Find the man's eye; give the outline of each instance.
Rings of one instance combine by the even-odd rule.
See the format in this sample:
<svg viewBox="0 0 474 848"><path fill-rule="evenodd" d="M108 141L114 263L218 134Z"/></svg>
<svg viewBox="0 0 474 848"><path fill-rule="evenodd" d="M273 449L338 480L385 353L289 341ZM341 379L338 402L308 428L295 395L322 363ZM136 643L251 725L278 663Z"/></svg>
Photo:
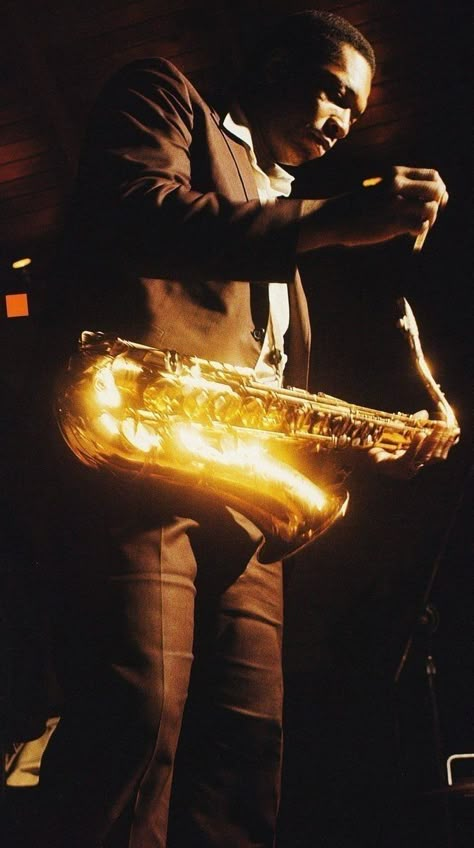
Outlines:
<svg viewBox="0 0 474 848"><path fill-rule="evenodd" d="M343 87L337 86L326 86L326 95L328 100L338 105L343 104L345 97L345 91Z"/></svg>

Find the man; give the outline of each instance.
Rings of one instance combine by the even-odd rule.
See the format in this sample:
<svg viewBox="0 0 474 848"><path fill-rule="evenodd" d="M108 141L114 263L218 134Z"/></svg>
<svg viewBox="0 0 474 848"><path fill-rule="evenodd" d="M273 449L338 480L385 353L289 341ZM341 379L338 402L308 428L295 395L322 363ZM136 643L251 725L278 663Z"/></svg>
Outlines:
<svg viewBox="0 0 474 848"><path fill-rule="evenodd" d="M265 385L306 385L310 334L306 301L296 266L299 254L324 246L370 244L431 227L447 197L444 183L435 171L398 167L380 185L326 201L289 199L292 178L285 170L326 154L365 111L375 65L372 49L359 32L335 15L306 11L273 28L248 65L225 114L214 112L177 69L165 60L144 60L124 69L109 83L94 110L84 147L74 208L68 224L64 257L68 272L56 301L56 340L66 357L81 329L101 329L150 345L252 368ZM113 848L273 846L278 806L282 723L281 641L282 619L282 564L261 565L254 556L262 536L250 521L215 498L195 492L170 493L137 478L127 480L83 467L52 434L55 474L52 515L56 516L50 554L59 672L65 695L61 721L46 753L40 780L46 819L43 837L50 848ZM375 460L397 474L410 476L424 462L445 457L453 441L441 428L395 458L377 450ZM174 769L174 782L168 838L168 809Z"/></svg>

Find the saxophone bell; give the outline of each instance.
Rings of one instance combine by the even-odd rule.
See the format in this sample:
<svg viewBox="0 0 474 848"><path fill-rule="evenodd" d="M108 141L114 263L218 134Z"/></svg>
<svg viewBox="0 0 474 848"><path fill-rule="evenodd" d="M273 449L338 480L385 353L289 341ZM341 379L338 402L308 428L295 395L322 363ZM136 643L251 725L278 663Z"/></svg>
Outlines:
<svg viewBox="0 0 474 848"><path fill-rule="evenodd" d="M325 490L286 462L285 454L289 433L277 432L281 422L268 407L263 389L251 390L247 370L181 356L173 351L163 351L88 332L83 334L77 355L71 358L68 369L59 381L56 403L56 416L63 438L79 460L93 469L103 468L118 475L143 474L161 486L178 485L181 490L197 489L217 496L252 520L265 536L257 555L259 560L266 563L288 557L317 538L346 510L349 496L344 488L336 485ZM265 414L268 422L273 418L274 433L261 428Z"/></svg>

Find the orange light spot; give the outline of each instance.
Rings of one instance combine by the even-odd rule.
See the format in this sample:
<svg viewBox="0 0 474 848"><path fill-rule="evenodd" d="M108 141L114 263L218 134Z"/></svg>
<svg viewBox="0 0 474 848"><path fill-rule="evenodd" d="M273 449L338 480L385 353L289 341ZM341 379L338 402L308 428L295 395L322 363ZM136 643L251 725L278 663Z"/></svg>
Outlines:
<svg viewBox="0 0 474 848"><path fill-rule="evenodd" d="M364 179L362 183L363 187L369 187L374 186L382 182L382 177L376 176L377 177L372 177Z"/></svg>
<svg viewBox="0 0 474 848"><path fill-rule="evenodd" d="M27 293L23 293L19 294L8 294L5 296L6 304L6 312L8 318L25 317L29 315L28 299Z"/></svg>
<svg viewBox="0 0 474 848"><path fill-rule="evenodd" d="M21 269L30 265L32 261L30 257L25 257L12 262L12 268L16 270Z"/></svg>

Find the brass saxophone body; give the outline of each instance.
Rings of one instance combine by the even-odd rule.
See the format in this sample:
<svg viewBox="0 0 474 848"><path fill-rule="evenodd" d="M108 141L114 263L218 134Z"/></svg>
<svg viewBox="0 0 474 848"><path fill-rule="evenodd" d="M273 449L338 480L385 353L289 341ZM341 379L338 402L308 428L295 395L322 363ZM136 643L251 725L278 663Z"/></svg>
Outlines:
<svg viewBox="0 0 474 848"><path fill-rule="evenodd" d="M77 352L58 386L56 414L61 433L74 454L88 466L108 469L119 474L143 474L162 483L208 490L250 518L266 537L257 555L262 563L289 557L323 533L347 509L348 493L341 485L323 489L287 461L290 452L304 465L304 458L320 451L378 446L390 451L409 446L415 432L430 430L435 423L399 413L387 413L354 405L324 394L313 394L295 389L271 389L256 382L251 370L148 347L97 333L84 332Z"/></svg>

